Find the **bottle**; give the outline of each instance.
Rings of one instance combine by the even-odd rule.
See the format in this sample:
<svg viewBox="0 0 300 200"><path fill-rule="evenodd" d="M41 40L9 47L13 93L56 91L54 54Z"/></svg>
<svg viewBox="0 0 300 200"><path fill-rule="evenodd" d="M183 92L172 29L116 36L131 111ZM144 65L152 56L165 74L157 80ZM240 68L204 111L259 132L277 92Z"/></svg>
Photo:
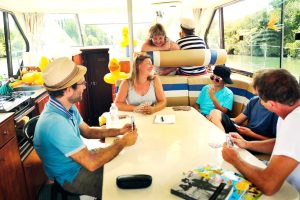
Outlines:
<svg viewBox="0 0 300 200"><path fill-rule="evenodd" d="M110 109L110 128L116 128L118 124L119 118L118 113L118 109L115 103L112 103Z"/></svg>

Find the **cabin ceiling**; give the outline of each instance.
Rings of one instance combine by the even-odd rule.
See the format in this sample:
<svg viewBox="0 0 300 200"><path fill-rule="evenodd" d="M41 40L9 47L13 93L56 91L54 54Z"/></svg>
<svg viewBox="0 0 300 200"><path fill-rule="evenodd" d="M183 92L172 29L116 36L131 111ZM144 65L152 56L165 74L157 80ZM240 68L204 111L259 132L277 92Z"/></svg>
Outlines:
<svg viewBox="0 0 300 200"><path fill-rule="evenodd" d="M127 9L127 0L0 0L0 8L12 11L23 12L29 12L52 13L77 13L98 12L112 10L122 10ZM182 6L196 8L205 8L209 7L224 4L233 0L132 0L132 4L133 10L138 9L150 9L155 6Z"/></svg>

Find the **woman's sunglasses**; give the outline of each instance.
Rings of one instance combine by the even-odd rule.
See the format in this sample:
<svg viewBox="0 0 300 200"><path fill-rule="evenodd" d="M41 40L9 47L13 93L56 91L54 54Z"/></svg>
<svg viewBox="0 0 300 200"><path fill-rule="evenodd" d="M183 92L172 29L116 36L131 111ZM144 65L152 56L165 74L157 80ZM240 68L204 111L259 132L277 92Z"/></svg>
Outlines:
<svg viewBox="0 0 300 200"><path fill-rule="evenodd" d="M218 84L222 79L222 78L214 76L215 75L211 75L210 78L213 82L214 79Z"/></svg>

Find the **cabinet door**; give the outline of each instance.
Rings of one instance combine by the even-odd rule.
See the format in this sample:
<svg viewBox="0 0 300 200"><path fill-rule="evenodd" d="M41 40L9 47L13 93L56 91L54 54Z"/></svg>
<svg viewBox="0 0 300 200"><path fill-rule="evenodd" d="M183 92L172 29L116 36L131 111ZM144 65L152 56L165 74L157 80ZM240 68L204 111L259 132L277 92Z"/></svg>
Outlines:
<svg viewBox="0 0 300 200"><path fill-rule="evenodd" d="M11 138L15 136L15 130L14 123L12 118L9 119L5 121L6 122L1 123L0 128L0 148L5 145L5 143L11 139Z"/></svg>
<svg viewBox="0 0 300 200"><path fill-rule="evenodd" d="M111 85L106 83L103 78L109 71L108 67L109 59L108 49L95 49L91 50L82 50L84 60L84 64L87 68L87 74L86 78L88 83L87 88L87 97L88 117L88 121L87 121L89 125L99 125L98 120L99 116L103 113L108 111L112 101L111 89Z"/></svg>
<svg viewBox="0 0 300 200"><path fill-rule="evenodd" d="M35 101L37 109L37 115L40 115L44 108L46 103L47 103L49 99L49 95L46 93L40 97Z"/></svg>
<svg viewBox="0 0 300 200"><path fill-rule="evenodd" d="M24 176L20 159L16 137L15 137L7 143L0 151L0 175L1 179L0 184L0 199L6 200L10 200L27 199L26 184L25 186Z"/></svg>

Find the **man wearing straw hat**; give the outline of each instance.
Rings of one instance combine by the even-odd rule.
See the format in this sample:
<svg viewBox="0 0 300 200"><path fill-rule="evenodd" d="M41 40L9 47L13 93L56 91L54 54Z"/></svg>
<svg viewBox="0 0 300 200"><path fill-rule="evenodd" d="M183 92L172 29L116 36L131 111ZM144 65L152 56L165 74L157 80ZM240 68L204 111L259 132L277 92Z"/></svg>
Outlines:
<svg viewBox="0 0 300 200"><path fill-rule="evenodd" d="M38 120L36 127L34 139L34 146L43 163L44 168L47 175L51 180L55 180L66 190L75 193L88 195L101 198L102 188L102 179L103 165L117 156L123 148L135 144L137 137L137 130L131 130L131 125L127 124L122 129L104 129L97 127L90 127L83 121L77 109L74 104L81 101L83 92L86 87L86 83L84 76L87 70L86 67L76 64L66 57L62 57L55 60L49 64L43 72L42 76L45 82L44 85L49 94L50 98ZM108 137L116 136L123 135L121 139L115 140L113 144L105 148L89 150L83 142L80 136L90 139L101 139Z"/></svg>

